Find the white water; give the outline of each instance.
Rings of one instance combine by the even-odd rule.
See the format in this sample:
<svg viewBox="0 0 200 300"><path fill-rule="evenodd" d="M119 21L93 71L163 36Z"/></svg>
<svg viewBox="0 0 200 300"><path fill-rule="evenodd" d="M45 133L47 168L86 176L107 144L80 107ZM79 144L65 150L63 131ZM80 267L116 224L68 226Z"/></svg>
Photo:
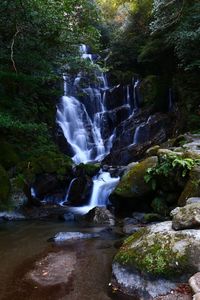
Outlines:
<svg viewBox="0 0 200 300"><path fill-rule="evenodd" d="M93 111L93 115L90 116L85 105L79 101L76 95L71 95L68 86L68 78L65 74L63 77L64 81L64 95L57 109L57 122L62 129L65 137L67 141L70 145L74 153L73 160L77 165L82 162L85 163L95 161L100 161L109 153L112 146L113 134L111 134L110 138L106 140L103 139L102 134L102 120L103 114L106 110L105 105L106 90L109 89L106 76L98 70L95 70L95 76L97 80L96 86L88 86L81 89L84 94L88 96L91 104L90 107ZM92 54L88 54L87 46L83 45L80 48L81 58L89 60L93 63ZM72 86L72 90L80 89L80 85L81 79L85 79L80 72L74 80Z"/></svg>
<svg viewBox="0 0 200 300"><path fill-rule="evenodd" d="M63 75L64 83L64 95L61 99L61 102L57 108L57 122L62 129L64 135L73 152L73 156L72 158L75 164L100 161L109 153L115 139L115 128L109 131L110 136L105 138L102 133L105 129L104 126L108 126L105 120L109 122L106 105L108 89L112 93L115 89L120 87L120 85L110 88L105 74L101 73L96 67L93 74L95 81L90 83L87 77L81 72L73 79L66 75ZM93 188L91 197L88 205L80 208L72 208L73 211L79 213L85 213L96 206L105 206L108 201L108 197L119 181L119 178L112 178L109 173L100 171L98 175L93 178ZM128 105L129 109L129 116L136 110L138 109L138 90L140 82L139 80L133 80L133 85L128 85L125 89L125 95L124 104ZM89 53L87 45L80 45L80 55L82 59L87 60L95 67L94 62L93 55ZM68 189L65 201L67 200L73 181L72 181Z"/></svg>
<svg viewBox="0 0 200 300"><path fill-rule="evenodd" d="M108 202L108 198L109 196L116 186L120 179L119 177L112 178L109 172L105 172L101 171L98 175L93 178L93 185L92 194L88 205L80 207L77 207L71 208L71 211L75 213L84 214L86 213L93 208L97 206L106 206Z"/></svg>

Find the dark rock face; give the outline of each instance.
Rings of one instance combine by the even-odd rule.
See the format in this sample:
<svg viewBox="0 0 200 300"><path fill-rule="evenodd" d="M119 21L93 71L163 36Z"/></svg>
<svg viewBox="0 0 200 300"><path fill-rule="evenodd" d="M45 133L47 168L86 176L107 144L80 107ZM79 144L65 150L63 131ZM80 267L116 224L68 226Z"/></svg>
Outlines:
<svg viewBox="0 0 200 300"><path fill-rule="evenodd" d="M80 206L86 204L88 204L87 203L89 199L92 187L92 178L87 176L77 177L76 179L71 187L69 194L68 200L68 204L74 206Z"/></svg>
<svg viewBox="0 0 200 300"><path fill-rule="evenodd" d="M108 164L117 165L125 165L131 162L140 159L144 155L145 151L153 145L162 143L172 134L173 128L173 117L170 117L168 114L156 113L150 117L148 117L150 111L144 111L137 114L139 115L134 115L120 124L116 130L116 138L110 153L104 160L104 163Z"/></svg>

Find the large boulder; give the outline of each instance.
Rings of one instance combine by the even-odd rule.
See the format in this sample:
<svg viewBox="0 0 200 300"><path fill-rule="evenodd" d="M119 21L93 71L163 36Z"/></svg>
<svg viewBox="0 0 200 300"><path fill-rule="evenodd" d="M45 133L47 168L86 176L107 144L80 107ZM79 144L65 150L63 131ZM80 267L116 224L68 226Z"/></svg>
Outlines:
<svg viewBox="0 0 200 300"><path fill-rule="evenodd" d="M173 229L177 230L195 228L200 228L200 203L192 203L187 205L183 207L178 207L174 209L171 213L172 217L173 217L172 221L172 225Z"/></svg>
<svg viewBox="0 0 200 300"><path fill-rule="evenodd" d="M119 289L126 294L139 297L140 299L151 300L155 297L169 293L172 289L176 288L178 282L186 282L193 273L200 271L200 258L198 254L200 250L200 231L196 229L176 231L172 230L172 221L167 221L144 228L127 238L115 257L113 264L113 274L112 283L113 287Z"/></svg>
<svg viewBox="0 0 200 300"><path fill-rule="evenodd" d="M155 156L147 158L146 159L137 164L133 165L133 167L126 173L124 175L119 183L115 189L112 193L110 197L111 202L116 206L120 206L119 207L127 205L133 208L137 208L138 203L139 204L137 200L141 200L147 195L152 192L152 188L150 184L144 181L144 177L148 168L156 166L158 160L159 159Z"/></svg>

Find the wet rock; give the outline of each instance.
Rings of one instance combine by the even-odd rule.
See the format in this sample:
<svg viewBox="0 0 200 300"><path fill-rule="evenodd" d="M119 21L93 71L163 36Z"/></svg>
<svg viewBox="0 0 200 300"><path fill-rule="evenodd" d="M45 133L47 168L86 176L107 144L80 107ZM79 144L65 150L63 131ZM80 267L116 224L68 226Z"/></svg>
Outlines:
<svg viewBox="0 0 200 300"><path fill-rule="evenodd" d="M141 228L141 226L139 226L132 224L127 224L123 226L123 231L124 233L129 235L134 233L140 230Z"/></svg>
<svg viewBox="0 0 200 300"><path fill-rule="evenodd" d="M172 218L173 217L172 221L172 225L173 229L177 230L195 228L200 228L200 203L192 203L187 205L183 207L178 207L174 209L171 213Z"/></svg>
<svg viewBox="0 0 200 300"><path fill-rule="evenodd" d="M137 232L126 239L123 245L115 256L113 264L113 278L112 282L113 286L118 288L126 294L134 296L147 300L153 299L165 294L169 294L171 290L176 288L177 283L186 282L193 273L200 271L200 260L198 254L200 250L200 231L195 229L188 230L174 231L172 228L172 221L168 221L146 227Z"/></svg>
<svg viewBox="0 0 200 300"><path fill-rule="evenodd" d="M195 274L189 279L189 284L193 291L193 293L200 293L200 272L199 272Z"/></svg>
<svg viewBox="0 0 200 300"><path fill-rule="evenodd" d="M44 199L42 198L46 197L44 196L50 194L56 190L59 185L59 183L57 179L56 175L52 174L41 174L43 175L38 175L35 182L34 181L34 186L33 186L36 192L38 198Z"/></svg>
<svg viewBox="0 0 200 300"><path fill-rule="evenodd" d="M138 209L138 205L145 202L145 196L152 192L152 188L150 184L144 181L144 177L148 168L156 166L157 162L158 162L158 158L155 156L156 157L151 157L147 158L139 163L135 165L124 175L123 176L121 180L115 189L112 193L110 197L110 200L114 206L119 207L128 206L133 209L133 208ZM140 203L136 200L140 199Z"/></svg>
<svg viewBox="0 0 200 300"><path fill-rule="evenodd" d="M89 233L73 232L58 232L54 237L49 240L51 240L55 242L62 242L76 240L83 239L87 239L96 238L100 236L99 234L93 233Z"/></svg>
<svg viewBox="0 0 200 300"><path fill-rule="evenodd" d="M4 211L6 212L0 212L0 219L6 220L7 221L20 220L24 220L25 218L25 216L20 213L16 212L12 211L14 212L8 212Z"/></svg>
<svg viewBox="0 0 200 300"><path fill-rule="evenodd" d="M61 219L67 222L73 222L75 219L75 217L73 213L69 212L67 213L66 213L60 216L60 220Z"/></svg>
<svg viewBox="0 0 200 300"><path fill-rule="evenodd" d="M75 268L76 260L76 256L74 252L67 252L61 251L57 253L51 253L49 254L44 258L39 261L35 263L35 268L27 274L26 278L43 287L53 286L65 283L66 285L69 281Z"/></svg>
<svg viewBox="0 0 200 300"><path fill-rule="evenodd" d="M196 203L200 203L200 197L191 197L193 198L189 198L186 202L186 206L188 204Z"/></svg>
<svg viewBox="0 0 200 300"><path fill-rule="evenodd" d="M77 177L72 186L71 187L68 198L68 204L74 206L81 206L85 204L87 204L87 202L90 196L90 194L92 187L92 178L87 176L83 176L81 177Z"/></svg>
<svg viewBox="0 0 200 300"><path fill-rule="evenodd" d="M115 219L112 213L105 207L96 207L92 209L85 215L84 216L84 220L86 220L88 222L95 224L106 224L112 226L116 225L115 224Z"/></svg>

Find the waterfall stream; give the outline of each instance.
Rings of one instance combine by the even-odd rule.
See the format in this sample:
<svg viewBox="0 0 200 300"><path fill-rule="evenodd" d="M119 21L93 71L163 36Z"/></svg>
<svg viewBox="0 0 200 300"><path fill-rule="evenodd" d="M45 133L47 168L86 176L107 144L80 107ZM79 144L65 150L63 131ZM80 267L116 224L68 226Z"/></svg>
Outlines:
<svg viewBox="0 0 200 300"><path fill-rule="evenodd" d="M65 139L72 149L73 155L72 159L75 164L102 161L105 156L109 154L115 139L115 124L112 124L112 117L113 109L118 109L122 108L127 110L126 116L131 116L139 107L140 102L139 91L139 87L140 83L139 79L133 79L132 84L124 87L125 95L123 102L118 104L115 98L112 100L112 95L120 86L109 87L106 74L102 73L95 63L95 56L90 53L86 45L80 45L80 56L83 60L87 60L94 68L93 80L89 80L88 76L82 71L74 78L65 74L63 75L64 85L64 94L57 108L57 123L62 129ZM100 171L98 175L93 178L93 188L90 200L88 205L81 208L82 213L96 206L106 206L110 194L119 181L119 178L112 178L109 173ZM69 192L73 182L72 181L67 191ZM111 107L110 110L106 107Z"/></svg>

